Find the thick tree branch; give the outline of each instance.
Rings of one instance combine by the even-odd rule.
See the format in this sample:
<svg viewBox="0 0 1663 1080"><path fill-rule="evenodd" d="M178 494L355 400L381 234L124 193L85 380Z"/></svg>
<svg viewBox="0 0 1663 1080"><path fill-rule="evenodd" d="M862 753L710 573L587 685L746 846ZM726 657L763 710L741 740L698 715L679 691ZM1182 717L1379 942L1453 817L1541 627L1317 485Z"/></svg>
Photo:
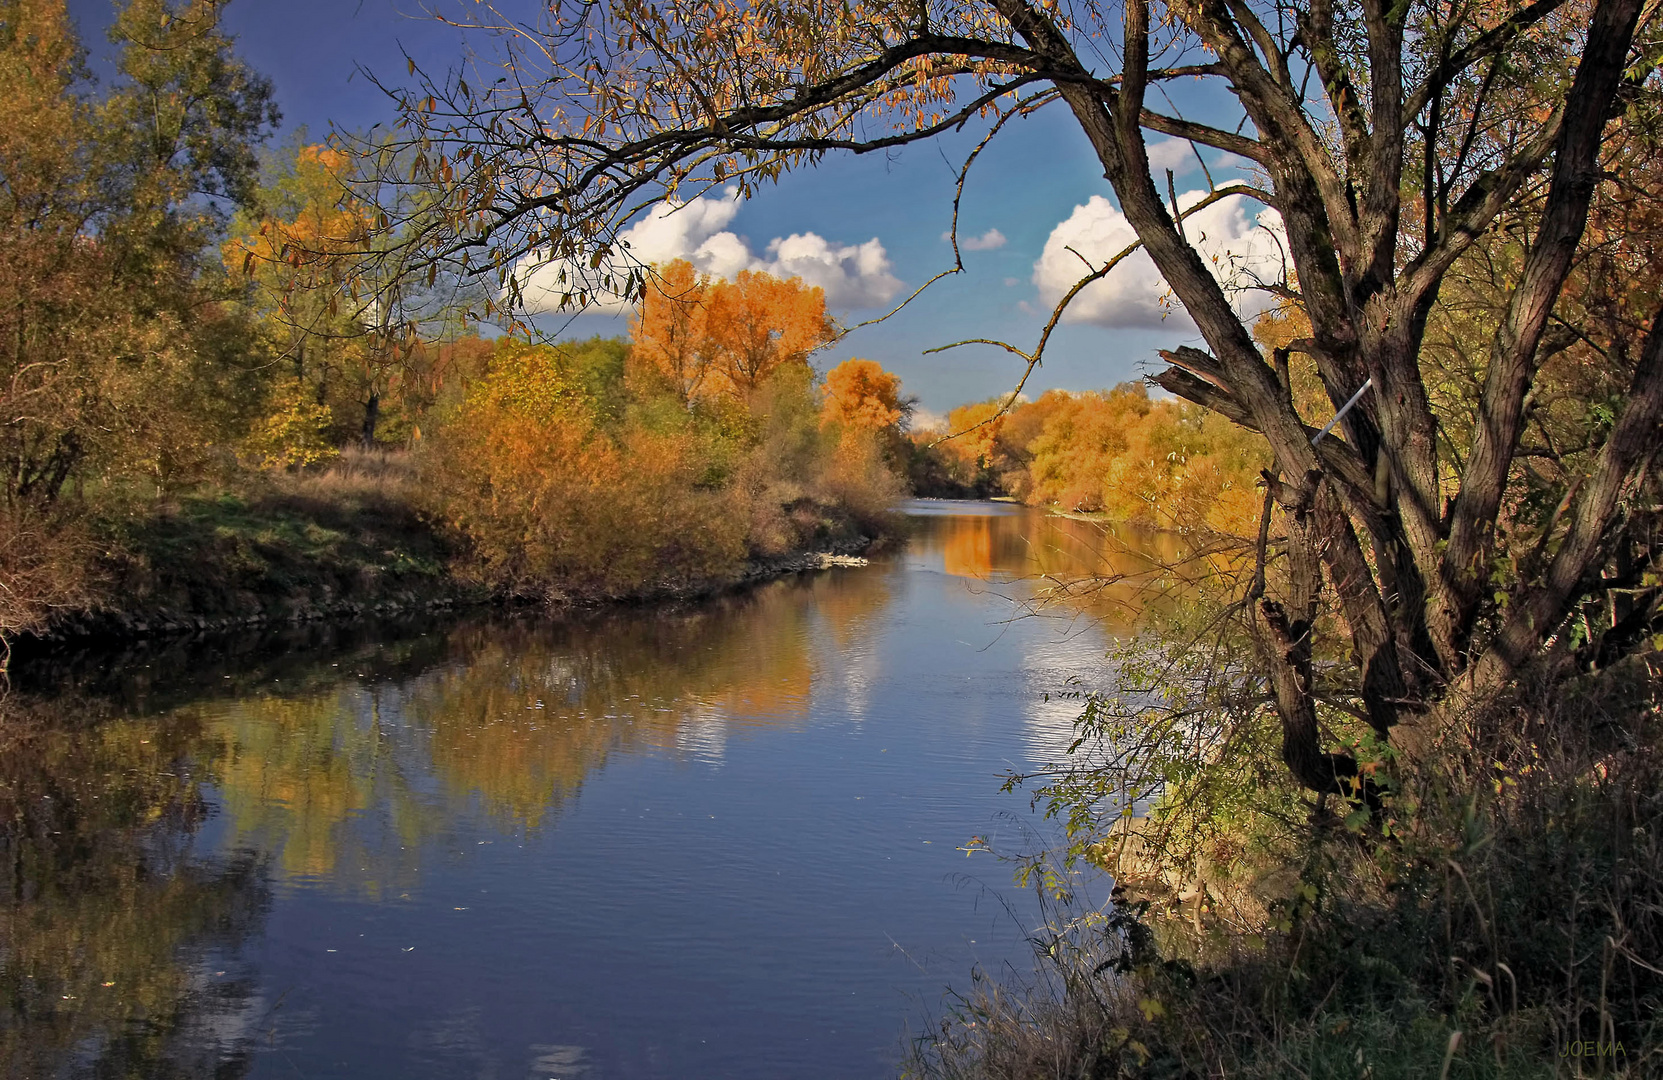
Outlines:
<svg viewBox="0 0 1663 1080"><path fill-rule="evenodd" d="M1534 379L1542 336L1572 264L1599 178L1599 147L1642 7L1642 0L1602 0L1596 8L1576 77L1568 96L1547 199L1536 236L1492 347L1478 419L1461 486L1452 507L1447 548L1441 561L1428 623L1441 656L1452 671L1458 669L1485 576L1483 563L1519 440L1525 396Z"/></svg>
<svg viewBox="0 0 1663 1080"><path fill-rule="evenodd" d="M1260 164L1265 164L1268 156L1264 147L1256 140L1192 121L1165 115L1145 107L1140 114L1140 122L1143 127L1160 133L1236 154Z"/></svg>
<svg viewBox="0 0 1663 1080"><path fill-rule="evenodd" d="M1366 167L1370 146L1368 122L1351 74L1335 42L1332 0L1313 0L1308 9L1298 15L1299 39L1320 78L1341 131L1348 157L1354 170Z"/></svg>
<svg viewBox="0 0 1663 1080"><path fill-rule="evenodd" d="M1303 102L1294 90L1277 84L1239 32L1235 20L1223 0L1201 0L1192 11L1191 22L1228 74L1239 100L1253 122L1271 160L1267 162L1280 193L1287 186L1310 189L1316 196L1325 231L1344 266L1357 248L1354 216L1345 179L1305 112Z"/></svg>
<svg viewBox="0 0 1663 1080"><path fill-rule="evenodd" d="M1656 312L1627 396L1627 403L1590 476L1582 486L1570 515L1570 522L1545 578L1508 617L1501 631L1474 666L1471 685L1480 692L1494 688L1525 665L1564 618L1578 589L1602 551L1622 491L1635 472L1659 450L1659 426L1663 421L1663 309Z"/></svg>

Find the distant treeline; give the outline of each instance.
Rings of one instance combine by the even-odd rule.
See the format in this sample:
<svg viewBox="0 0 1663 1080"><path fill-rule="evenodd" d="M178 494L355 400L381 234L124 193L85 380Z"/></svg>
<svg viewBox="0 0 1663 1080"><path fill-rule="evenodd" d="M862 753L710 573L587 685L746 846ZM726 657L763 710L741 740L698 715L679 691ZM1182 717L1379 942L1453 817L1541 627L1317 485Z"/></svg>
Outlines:
<svg viewBox="0 0 1663 1080"><path fill-rule="evenodd" d="M1259 472L1269 462L1260 440L1216 414L1176 400L1152 400L1142 383L1122 383L1107 391L1075 393L1052 389L1033 401L1020 400L1001 414L1002 398L954 408L942 428L913 431L909 476L919 494L966 497L1010 496L1030 505L1054 507L1065 512L1100 514L1118 522L1179 531L1209 530L1242 533L1255 529L1263 495L1255 489Z"/></svg>

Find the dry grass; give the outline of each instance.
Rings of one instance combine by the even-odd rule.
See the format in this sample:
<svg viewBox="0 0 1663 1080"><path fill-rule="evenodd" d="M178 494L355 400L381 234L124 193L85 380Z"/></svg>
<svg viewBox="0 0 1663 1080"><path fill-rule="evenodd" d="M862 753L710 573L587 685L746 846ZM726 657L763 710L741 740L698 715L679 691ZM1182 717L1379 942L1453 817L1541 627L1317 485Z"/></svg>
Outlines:
<svg viewBox="0 0 1663 1080"><path fill-rule="evenodd" d="M433 594L451 588L450 555L415 501L419 488L409 454L396 451L352 451L324 467L298 471L245 473L227 488L206 488L145 508L144 512L112 523L110 575L115 587L109 605L130 616L200 617L275 615L336 601L374 602L392 593Z"/></svg>
<svg viewBox="0 0 1663 1080"><path fill-rule="evenodd" d="M276 492L289 497L343 503L413 503L420 487L415 457L410 451L399 449L368 449L351 445L325 466L290 472L271 472L263 474Z"/></svg>
<svg viewBox="0 0 1663 1080"><path fill-rule="evenodd" d="M941 1030L919 1044L908 1074L918 1077L1097 1080L1101 1078L1425 1078L1505 1080L1544 1077L1642 1078L1663 1075L1663 752L1663 677L1655 658L1534 699L1525 687L1511 699L1472 710L1435 766L1403 778L1419 803L1403 830L1389 839L1346 828L1330 814L1303 824L1289 868L1293 887L1263 910L1262 924L1249 932L1224 917L1227 897L1172 905L1122 904L1106 919L1054 917L1036 952L1037 976L1026 988L978 983Z"/></svg>

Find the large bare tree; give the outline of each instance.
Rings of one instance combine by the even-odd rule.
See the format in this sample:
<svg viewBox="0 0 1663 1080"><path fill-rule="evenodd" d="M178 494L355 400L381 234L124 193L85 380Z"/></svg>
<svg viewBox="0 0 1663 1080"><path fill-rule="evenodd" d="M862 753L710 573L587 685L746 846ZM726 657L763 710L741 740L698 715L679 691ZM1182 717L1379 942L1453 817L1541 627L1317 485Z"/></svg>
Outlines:
<svg viewBox="0 0 1663 1080"><path fill-rule="evenodd" d="M418 168L405 179L443 192L441 211L419 231L429 257L495 280L505 306L520 300L518 268L538 259L561 265L563 303L639 288L646 272L614 247L618 228L645 205L731 182L746 191L833 152L867 153L968 129L984 134L964 169L1011 119L1050 107L1071 114L1138 238L1207 345L1171 351L1156 383L1262 434L1274 455L1267 494L1280 509L1271 586L1247 609L1283 728L1285 762L1303 786L1326 793L1350 790L1356 762L1323 749L1313 666L1321 625L1345 637L1352 705L1383 738L1408 721L1424 732L1468 695L1497 693L1564 638L1567 617L1613 583L1620 548L1625 601L1604 626L1634 648L1659 621L1654 547L1635 553L1620 510L1658 451L1663 410L1663 325L1653 312L1618 356L1628 385L1621 408L1578 463L1551 478L1561 499L1534 541L1538 569L1498 590L1491 567L1511 515L1532 395L1543 358L1576 340L1576 328L1555 316L1603 178L1602 147L1650 107L1658 55L1657 7L1648 0L1207 0L1109 5L1065 0L553 0L523 23L482 2L449 14L489 42L470 64L398 92ZM1218 187L1202 204L1243 193L1276 210L1285 226L1289 274L1263 286L1309 318L1310 334L1266 356L1182 221L1190 213L1152 173L1147 141L1152 132L1240 156L1261 180ZM1455 440L1429 389L1422 340L1450 273L1505 230L1520 252L1501 285L1468 435ZM1318 370L1335 412L1368 387L1326 439L1294 407L1288 354ZM1192 78L1223 85L1240 107L1236 117L1188 116L1171 106L1165 85ZM1026 356L1031 371L1063 306L1114 263L1087 272Z"/></svg>

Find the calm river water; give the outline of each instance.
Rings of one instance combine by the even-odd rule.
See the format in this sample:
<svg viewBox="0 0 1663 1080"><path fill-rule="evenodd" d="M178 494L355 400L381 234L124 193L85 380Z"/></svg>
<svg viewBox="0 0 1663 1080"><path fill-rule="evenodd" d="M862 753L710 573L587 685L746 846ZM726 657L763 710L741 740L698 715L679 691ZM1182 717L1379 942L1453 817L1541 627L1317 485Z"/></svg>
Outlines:
<svg viewBox="0 0 1663 1080"><path fill-rule="evenodd" d="M477 619L400 632L330 628L21 665L0 728L0 1074L8 1077L739 1078L893 1076L907 1039L944 1013L947 987L969 988L972 969L1031 968L1022 936L1034 904L1011 886L1009 866L960 849L976 833L1016 850L1042 825L1023 796L999 793L1002 775L1057 758L1078 705L1045 695L1101 680L1105 635L1122 630L1136 595L1129 585L1046 617L1020 618L1038 573L1068 578L1137 564L1095 527L995 504L913 502L914 539L867 567L799 577L692 609L635 611L572 620Z"/></svg>

